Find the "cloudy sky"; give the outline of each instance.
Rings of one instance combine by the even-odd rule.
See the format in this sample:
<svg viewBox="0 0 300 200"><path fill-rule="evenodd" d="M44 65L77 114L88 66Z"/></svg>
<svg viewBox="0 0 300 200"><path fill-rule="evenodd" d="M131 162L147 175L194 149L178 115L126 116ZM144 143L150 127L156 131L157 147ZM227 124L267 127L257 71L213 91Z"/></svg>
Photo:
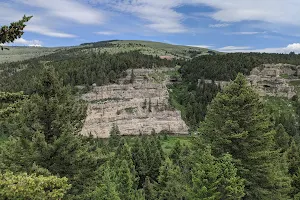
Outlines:
<svg viewBox="0 0 300 200"><path fill-rule="evenodd" d="M265 52L288 52L292 51L300 53L300 0L295 0L0 0L0 26L19 19L25 14L34 16L26 28L23 38L18 41L13 45L67 46L96 41L116 39L130 39L160 41L169 43L204 47L227 52L241 51L246 52L252 51Z"/></svg>

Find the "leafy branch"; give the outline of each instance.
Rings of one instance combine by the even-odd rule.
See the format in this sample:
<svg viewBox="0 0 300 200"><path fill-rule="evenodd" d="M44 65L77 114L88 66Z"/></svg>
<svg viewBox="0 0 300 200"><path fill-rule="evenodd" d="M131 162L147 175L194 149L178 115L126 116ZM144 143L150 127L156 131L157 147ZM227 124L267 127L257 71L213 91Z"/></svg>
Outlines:
<svg viewBox="0 0 300 200"><path fill-rule="evenodd" d="M32 17L33 16L28 16L28 17L24 15L22 19L16 22L13 22L9 25L11 26L2 26L0 30L0 44L10 43L19 38L24 34L24 31L23 31L26 26L26 24L25 23L29 21ZM1 50L6 49L10 50L9 49L5 47L1 46Z"/></svg>

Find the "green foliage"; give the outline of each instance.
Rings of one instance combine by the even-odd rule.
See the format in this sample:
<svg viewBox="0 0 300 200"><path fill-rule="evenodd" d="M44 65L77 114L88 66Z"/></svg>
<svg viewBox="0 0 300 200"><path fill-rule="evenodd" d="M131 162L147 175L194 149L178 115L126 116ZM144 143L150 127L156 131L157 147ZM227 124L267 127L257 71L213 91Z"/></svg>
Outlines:
<svg viewBox="0 0 300 200"><path fill-rule="evenodd" d="M106 200L121 200L117 191L116 185L113 179L113 176L111 171L109 167L107 165L106 168L102 168L103 171L100 184L92 193L88 195L89 199L93 200L97 200L101 198L101 199Z"/></svg>
<svg viewBox="0 0 300 200"><path fill-rule="evenodd" d="M258 96L247 84L243 75L239 74L233 83L230 84L225 90L218 94L209 107L205 120L201 125L199 132L212 144L212 148L215 155L219 156L225 153L230 153L238 163L239 175L246 180L246 185L245 189L246 195L245 199L267 199L274 198L282 199L287 198L290 180L285 169L282 165L286 164L274 147L274 136L276 133L275 129ZM279 196L273 197L276 192ZM280 165L279 159L282 163Z"/></svg>
<svg viewBox="0 0 300 200"><path fill-rule="evenodd" d="M55 176L38 176L35 174L28 175L27 173L15 174L10 172L0 173L0 199L9 199L13 200L22 199L28 199L37 200L41 199L50 200L54 200L63 198L69 188L70 190L71 185L67 183L67 178L59 178Z"/></svg>
<svg viewBox="0 0 300 200"><path fill-rule="evenodd" d="M189 194L190 199L207 199L205 200L214 199L229 199L227 200L241 199L245 195L244 190L244 180L240 178L237 174L237 168L233 165L233 161L230 155L226 154L218 160L212 156L209 147L203 151L199 150L195 156L196 161L192 169L192 185L190 189Z"/></svg>
<svg viewBox="0 0 300 200"><path fill-rule="evenodd" d="M177 200L183 199L186 197L187 187L185 183L182 181L184 180L181 173L180 172L180 168L177 166L173 164L171 160L167 158L163 165L161 166L160 170L160 174L158 178L158 183L157 188L159 188L158 197L158 199L165 200Z"/></svg>
<svg viewBox="0 0 300 200"><path fill-rule="evenodd" d="M189 125L190 129L194 130L198 128L200 121L204 120L207 110L207 106L215 96L220 89L218 87L215 83L206 83L202 80L199 84L195 83L187 83L175 84L172 86L170 86L170 92L171 104L176 108L181 111L181 114L183 118L187 123Z"/></svg>
<svg viewBox="0 0 300 200"><path fill-rule="evenodd" d="M58 51L52 54L45 56L20 62L10 63L4 63L0 65L0 70L3 70L0 75L0 90L5 91L22 91L26 94L30 93L33 86L35 77L39 77L44 66L53 66L65 85L71 85L72 87L80 85L88 85L89 86L95 83L99 86L110 83L116 83L118 79L127 75L126 72L127 69L144 68L154 68L155 66L174 67L175 65L174 61L163 60L158 57L144 55L135 51L134 52L120 53L113 55L106 53L103 54L90 52L82 52L82 49L78 48L69 49Z"/></svg>
<svg viewBox="0 0 300 200"><path fill-rule="evenodd" d="M287 150L289 148L290 136L288 134L285 130L282 124L279 124L276 129L275 139L276 147L277 149L281 149L283 152Z"/></svg>
<svg viewBox="0 0 300 200"><path fill-rule="evenodd" d="M117 125L118 124L113 124L112 128L110 132L109 142L109 146L113 148L113 147L117 147L119 144L121 138L121 134L119 129Z"/></svg>
<svg viewBox="0 0 300 200"><path fill-rule="evenodd" d="M22 36L24 32L23 31L26 26L25 23L29 21L32 17L32 16L27 17L27 16L24 15L22 19L17 22L13 22L9 25L11 26L2 26L0 29L0 44L8 43L12 42L17 39L22 37L20 36ZM2 51L4 48L2 45L1 47Z"/></svg>
<svg viewBox="0 0 300 200"><path fill-rule="evenodd" d="M145 195L145 199L148 200L155 200L156 198L156 191L154 187L154 186L153 182L152 184L149 177L148 176L145 178L145 182L143 188Z"/></svg>

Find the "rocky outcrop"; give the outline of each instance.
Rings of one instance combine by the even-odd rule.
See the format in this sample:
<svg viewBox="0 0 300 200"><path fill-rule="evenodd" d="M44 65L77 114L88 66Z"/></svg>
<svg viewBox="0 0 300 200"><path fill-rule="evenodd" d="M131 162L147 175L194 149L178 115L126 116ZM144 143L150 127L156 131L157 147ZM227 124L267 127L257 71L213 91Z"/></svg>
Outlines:
<svg viewBox="0 0 300 200"><path fill-rule="evenodd" d="M266 64L261 67L253 69L247 79L252 87L254 87L261 96L273 96L291 98L296 95L294 86L289 84L290 80L297 80L300 73L299 66L297 66L286 64Z"/></svg>
<svg viewBox="0 0 300 200"><path fill-rule="evenodd" d="M188 127L182 119L179 111L173 110L168 103L169 94L166 86L167 80L161 83L157 83L151 79L150 73L162 73L165 69L158 70L142 69L134 70L135 79L133 84L122 84L123 82L127 83L130 79L131 70L127 72L128 77L120 80L120 84L107 85L107 86L94 87L92 91L82 96L83 99L89 102L87 115L82 132L83 135L87 135L91 134L96 137L105 138L109 137L109 133L114 123L118 126L122 135L137 135L141 133L146 134L150 134L153 129L158 132L165 130L178 134L188 134Z"/></svg>
<svg viewBox="0 0 300 200"><path fill-rule="evenodd" d="M292 81L300 81L300 66L298 66L287 64L266 64L259 67L253 69L250 74L247 78L249 85L253 87L257 91L260 96L273 96L291 98L296 95L296 91L294 86L289 83ZM229 81L213 81L219 85L223 88L229 84ZM205 83L212 83L212 80L205 80ZM199 78L198 85L199 85L201 80Z"/></svg>

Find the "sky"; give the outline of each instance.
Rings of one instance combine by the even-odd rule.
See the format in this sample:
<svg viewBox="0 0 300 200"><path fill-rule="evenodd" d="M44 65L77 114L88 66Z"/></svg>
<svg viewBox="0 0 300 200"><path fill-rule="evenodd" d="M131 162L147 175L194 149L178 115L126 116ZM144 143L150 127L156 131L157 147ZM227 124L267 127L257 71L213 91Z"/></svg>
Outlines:
<svg viewBox="0 0 300 200"><path fill-rule="evenodd" d="M78 45L83 43L117 39L122 40L146 40L164 42L173 44L203 47L225 52L265 52L286 53L293 52L300 53L300 0L294 0L0 0L0 26L7 25L11 22L21 19L24 14L33 16L25 29L25 33L22 38L17 40L13 45L24 46L44 46L49 47Z"/></svg>

